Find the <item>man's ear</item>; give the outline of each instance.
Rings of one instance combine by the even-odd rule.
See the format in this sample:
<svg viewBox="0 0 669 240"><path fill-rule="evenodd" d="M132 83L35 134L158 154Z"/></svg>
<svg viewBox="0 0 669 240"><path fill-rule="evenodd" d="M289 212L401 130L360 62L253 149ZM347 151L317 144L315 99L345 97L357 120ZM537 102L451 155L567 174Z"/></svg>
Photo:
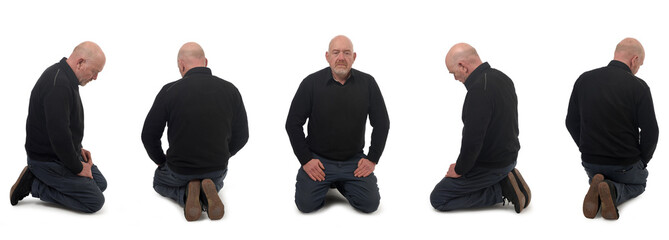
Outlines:
<svg viewBox="0 0 669 240"><path fill-rule="evenodd" d="M464 73L468 73L468 68L465 66L460 62L458 64L459 69L460 68L462 68L462 72Z"/></svg>
<svg viewBox="0 0 669 240"><path fill-rule="evenodd" d="M77 61L77 68L81 68L81 65L86 62L85 59L81 58L80 57Z"/></svg>

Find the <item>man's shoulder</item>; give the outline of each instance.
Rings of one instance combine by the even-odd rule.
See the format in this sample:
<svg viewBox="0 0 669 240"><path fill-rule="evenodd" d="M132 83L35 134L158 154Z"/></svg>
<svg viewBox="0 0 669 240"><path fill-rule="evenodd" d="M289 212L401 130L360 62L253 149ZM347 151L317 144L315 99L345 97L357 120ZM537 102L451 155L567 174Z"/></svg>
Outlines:
<svg viewBox="0 0 669 240"><path fill-rule="evenodd" d="M169 92L178 91L183 88L193 88L188 86L196 83L197 82L204 82L204 87L210 87L218 89L230 89L237 90L236 86L232 83L226 80L219 77L212 75L207 76L182 78L168 83L164 85L161 92L165 92L165 93ZM202 87L202 85L199 86Z"/></svg>
<svg viewBox="0 0 669 240"><path fill-rule="evenodd" d="M60 64L59 63L55 63L45 69L41 76L40 75L40 80L49 81L53 83L56 79L56 77L62 78L66 78L66 75L64 71L60 68Z"/></svg>
<svg viewBox="0 0 669 240"><path fill-rule="evenodd" d="M228 87L236 88L234 84L231 82L217 76L213 75L212 74L211 78L214 82L223 86Z"/></svg>
<svg viewBox="0 0 669 240"><path fill-rule="evenodd" d="M350 69L355 76L355 77L359 77L367 79L374 79L372 75L367 73L354 68Z"/></svg>
<svg viewBox="0 0 669 240"><path fill-rule="evenodd" d="M589 70L583 73L581 76L590 76L600 74L607 72L617 71L613 68L608 66L602 66L604 67L600 67Z"/></svg>
<svg viewBox="0 0 669 240"><path fill-rule="evenodd" d="M161 92L166 92L170 90L184 79L180 79L178 80L177 80L170 82L166 84L162 87Z"/></svg>
<svg viewBox="0 0 669 240"><path fill-rule="evenodd" d="M648 87L645 81L630 72L623 69L618 68L610 66L604 66L602 67L596 68L585 72L578 77L577 83L580 82L589 81L597 79L610 79L606 81L609 81L616 78L618 82L619 81L631 83L637 83L643 86Z"/></svg>
<svg viewBox="0 0 669 240"><path fill-rule="evenodd" d="M500 70L499 69L490 67L482 72L485 74L481 74L482 76L480 77L497 78L511 80L509 76Z"/></svg>
<svg viewBox="0 0 669 240"><path fill-rule="evenodd" d="M327 80L333 76L329 67L326 67L322 69L312 73L307 76L307 77L303 80L308 81Z"/></svg>

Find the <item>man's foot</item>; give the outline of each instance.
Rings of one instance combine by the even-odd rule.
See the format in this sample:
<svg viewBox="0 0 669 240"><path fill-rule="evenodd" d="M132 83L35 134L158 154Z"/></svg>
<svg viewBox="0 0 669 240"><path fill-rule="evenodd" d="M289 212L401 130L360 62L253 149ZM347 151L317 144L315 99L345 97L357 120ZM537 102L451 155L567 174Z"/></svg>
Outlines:
<svg viewBox="0 0 669 240"><path fill-rule="evenodd" d="M614 185L610 181L606 180L599 183L598 188L599 193L599 197L601 200L601 214L603 218L611 220L617 220L619 217L618 210L615 204L615 200L617 196L617 192Z"/></svg>
<svg viewBox="0 0 669 240"><path fill-rule="evenodd" d="M585 196L583 204L583 213L585 217L590 219L595 218L599 210L600 204L600 199L598 187L601 182L604 181L604 176L601 174L596 174L591 180L590 186Z"/></svg>
<svg viewBox="0 0 669 240"><path fill-rule="evenodd" d="M521 191L525 197L525 203L524 208L527 208L530 202L531 198L531 191L529 187L520 173L518 169L514 168L512 172L517 181L519 187Z"/></svg>
<svg viewBox="0 0 669 240"><path fill-rule="evenodd" d="M202 208L200 202L200 190L201 186L200 180L191 180L187 186L187 197L186 202L184 207L184 211L185 217L187 221L194 221L199 219L202 213Z"/></svg>
<svg viewBox="0 0 669 240"><path fill-rule="evenodd" d="M27 166L22 170L22 171L19 177L11 188L10 191L10 201L11 205L17 205L19 201L26 197L31 192L32 184L35 178Z"/></svg>
<svg viewBox="0 0 669 240"><path fill-rule="evenodd" d="M206 208L208 216L211 220L218 220L222 218L224 214L224 206L219 196L215 185L211 179L203 179L202 182L202 190L206 198L206 203L207 207Z"/></svg>
<svg viewBox="0 0 669 240"><path fill-rule="evenodd" d="M502 193L503 197L513 204L516 212L519 213L524 209L526 199L519 187L517 181L512 172L509 172L506 177L500 183L502 189Z"/></svg>

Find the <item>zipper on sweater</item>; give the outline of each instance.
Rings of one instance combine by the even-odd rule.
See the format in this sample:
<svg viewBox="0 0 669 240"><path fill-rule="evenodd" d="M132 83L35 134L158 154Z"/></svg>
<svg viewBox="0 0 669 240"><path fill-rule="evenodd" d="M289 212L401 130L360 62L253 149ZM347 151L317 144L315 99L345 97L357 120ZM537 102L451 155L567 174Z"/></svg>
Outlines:
<svg viewBox="0 0 669 240"><path fill-rule="evenodd" d="M56 83L56 80L59 73L60 69L57 69L57 72L54 78L53 84L55 87Z"/></svg>
<svg viewBox="0 0 669 240"><path fill-rule="evenodd" d="M487 73L484 73L484 91L488 90L487 89Z"/></svg>

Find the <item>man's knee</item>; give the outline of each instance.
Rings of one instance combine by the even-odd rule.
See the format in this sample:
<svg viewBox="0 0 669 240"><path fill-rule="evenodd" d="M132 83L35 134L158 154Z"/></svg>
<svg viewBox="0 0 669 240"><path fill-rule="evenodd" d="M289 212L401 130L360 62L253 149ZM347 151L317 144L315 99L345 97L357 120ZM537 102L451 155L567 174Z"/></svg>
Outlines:
<svg viewBox="0 0 669 240"><path fill-rule="evenodd" d="M444 201L438 197L438 194L436 194L436 191L433 191L430 196L430 202L433 207L434 208L438 210L443 211L443 210L439 209L444 205Z"/></svg>
<svg viewBox="0 0 669 240"><path fill-rule="evenodd" d="M101 192L95 196L90 202L84 204L82 211L86 213L94 213L98 211L103 207L105 200L104 194L103 196Z"/></svg>
<svg viewBox="0 0 669 240"><path fill-rule="evenodd" d="M100 180L96 180L96 183L98 187L100 190L100 191L104 192L106 190L107 186L107 181L104 179Z"/></svg>
<svg viewBox="0 0 669 240"><path fill-rule="evenodd" d="M304 197L298 197L296 193L295 202L298 209L299 210L304 213L308 213L313 212L319 209L324 205L324 201L319 203L320 202L313 200L315 199L308 199Z"/></svg>
<svg viewBox="0 0 669 240"><path fill-rule="evenodd" d="M355 208L362 212L366 213L370 213L375 212L378 208L380 204L380 196L377 192L376 194L371 194L367 196L360 196L350 199L350 204Z"/></svg>
<svg viewBox="0 0 669 240"><path fill-rule="evenodd" d="M451 207L449 207L449 202L453 199L444 195L443 191L439 189L439 185L437 185L430 195L430 202L434 209L435 209L439 211L450 211L455 209Z"/></svg>

